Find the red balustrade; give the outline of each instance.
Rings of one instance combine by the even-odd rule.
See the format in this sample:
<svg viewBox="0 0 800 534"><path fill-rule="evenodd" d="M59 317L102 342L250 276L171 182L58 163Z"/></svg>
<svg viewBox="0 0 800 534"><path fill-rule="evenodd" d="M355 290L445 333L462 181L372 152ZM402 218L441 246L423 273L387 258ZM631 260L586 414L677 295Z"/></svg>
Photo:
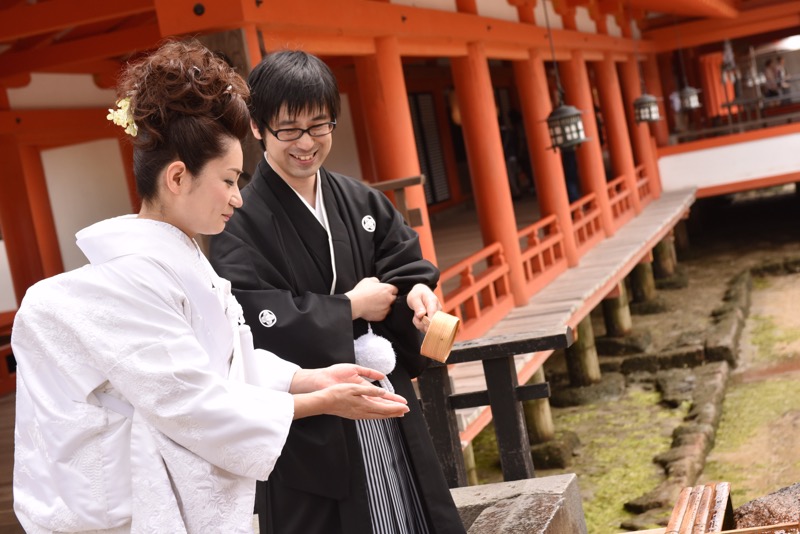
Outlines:
<svg viewBox="0 0 800 534"><path fill-rule="evenodd" d="M628 187L625 174L614 179L607 184L608 195L615 229L619 228L635 216L631 193Z"/></svg>
<svg viewBox="0 0 800 534"><path fill-rule="evenodd" d="M573 223L573 229L578 255L582 256L598 242L602 240L604 236L600 216L600 211L594 193L590 193L570 205L571 216Z"/></svg>
<svg viewBox="0 0 800 534"><path fill-rule="evenodd" d="M644 165L640 165L635 168L636 176L636 180L640 201L642 209L654 199L652 187L650 182L650 178L646 175L646 170Z"/></svg>
<svg viewBox="0 0 800 534"><path fill-rule="evenodd" d="M521 246L524 275L526 282L526 291L528 296L532 296L567 268L567 262L564 252L563 235L555 215L550 215L523 229L518 232Z"/></svg>
<svg viewBox="0 0 800 534"><path fill-rule="evenodd" d="M457 340L473 339L482 335L487 331L511 310L514 304L510 289L509 268L504 256L501 243L495 243L441 272L441 283L442 287L458 278L458 286L444 295L443 311L461 318L461 325Z"/></svg>

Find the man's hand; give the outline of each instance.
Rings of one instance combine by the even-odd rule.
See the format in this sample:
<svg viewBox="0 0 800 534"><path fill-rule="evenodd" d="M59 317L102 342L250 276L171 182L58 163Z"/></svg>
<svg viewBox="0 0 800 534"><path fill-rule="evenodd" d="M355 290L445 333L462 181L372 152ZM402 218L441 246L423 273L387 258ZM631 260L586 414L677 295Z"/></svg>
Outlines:
<svg viewBox="0 0 800 534"><path fill-rule="evenodd" d="M306 393L320 390L338 384L368 384L372 381L385 379L385 375L373 369L353 364L346 364L342 363L319 369L299 369L294 376L289 391L291 393Z"/></svg>
<svg viewBox="0 0 800 534"><path fill-rule="evenodd" d="M414 311L413 323L416 328L423 332L427 332L428 326L421 320L425 317L431 318L438 311L442 309L441 304L436 296L430 288L423 284L416 284L409 293L407 297L407 303L410 309Z"/></svg>
<svg viewBox="0 0 800 534"><path fill-rule="evenodd" d="M349 419L381 419L393 417L401 417L409 411L406 400L400 396L371 385L340 383L315 392L294 395L294 419L323 414L333 415Z"/></svg>
<svg viewBox="0 0 800 534"><path fill-rule="evenodd" d="M396 287L390 284L381 283L377 278L373 277L363 279L351 290L344 294L351 300L352 316L352 320L362 318L368 321L382 321L388 314L392 305L396 299L398 291Z"/></svg>

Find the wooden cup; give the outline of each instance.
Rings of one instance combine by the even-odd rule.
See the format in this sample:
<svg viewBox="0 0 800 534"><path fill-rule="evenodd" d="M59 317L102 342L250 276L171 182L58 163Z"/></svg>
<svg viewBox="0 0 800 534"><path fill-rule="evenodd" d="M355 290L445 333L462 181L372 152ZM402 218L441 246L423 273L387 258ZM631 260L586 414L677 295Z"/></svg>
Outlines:
<svg viewBox="0 0 800 534"><path fill-rule="evenodd" d="M460 322L459 318L441 311L437 311L432 318L423 317L422 322L428 326L428 330L423 340L420 351L422 355L440 362L444 363L448 358L454 343L458 330Z"/></svg>

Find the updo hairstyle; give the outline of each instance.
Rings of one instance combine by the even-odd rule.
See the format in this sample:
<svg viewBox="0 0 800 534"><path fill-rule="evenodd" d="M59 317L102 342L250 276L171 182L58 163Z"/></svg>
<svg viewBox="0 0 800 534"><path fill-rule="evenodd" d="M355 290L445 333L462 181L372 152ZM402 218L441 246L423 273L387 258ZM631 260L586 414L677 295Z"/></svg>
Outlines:
<svg viewBox="0 0 800 534"><path fill-rule="evenodd" d="M138 131L135 137L129 137L134 147L134 169L137 191L143 201L153 200L157 194L157 179L162 170L173 161L182 161L193 176L199 174L207 162L222 155L226 138L242 139L250 132L247 102L250 94L246 83L224 60L197 42L184 42L170 41L143 59L127 65L118 82L117 91L119 99L130 98L130 110Z"/></svg>

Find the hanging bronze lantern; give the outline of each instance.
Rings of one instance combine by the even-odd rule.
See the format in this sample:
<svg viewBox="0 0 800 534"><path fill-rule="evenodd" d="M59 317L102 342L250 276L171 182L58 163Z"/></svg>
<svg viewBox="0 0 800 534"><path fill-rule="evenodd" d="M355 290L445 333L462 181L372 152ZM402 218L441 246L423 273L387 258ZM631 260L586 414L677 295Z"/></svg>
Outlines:
<svg viewBox="0 0 800 534"><path fill-rule="evenodd" d="M656 122L660 120L660 113L657 99L652 95L645 93L635 99L633 103L635 119L637 123L642 122Z"/></svg>

